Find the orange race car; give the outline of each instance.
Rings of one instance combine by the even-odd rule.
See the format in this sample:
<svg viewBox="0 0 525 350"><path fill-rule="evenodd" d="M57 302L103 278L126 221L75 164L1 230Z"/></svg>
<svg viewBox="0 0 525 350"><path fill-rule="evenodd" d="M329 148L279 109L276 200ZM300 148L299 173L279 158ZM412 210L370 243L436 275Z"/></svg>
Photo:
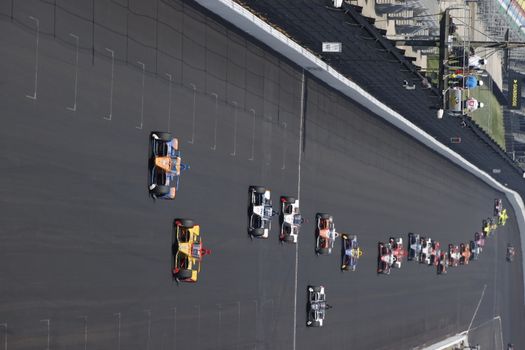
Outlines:
<svg viewBox="0 0 525 350"><path fill-rule="evenodd" d="M469 245L464 245L466 244L462 243L460 245L460 252L461 256L459 260L459 263L465 265L469 263L471 255L471 251L470 250Z"/></svg>
<svg viewBox="0 0 525 350"><path fill-rule="evenodd" d="M335 240L339 235L335 230L335 226L333 221L333 217L329 214L323 213L318 213L316 216L316 246L315 250L317 255L326 255L331 254L334 244Z"/></svg>
<svg viewBox="0 0 525 350"><path fill-rule="evenodd" d="M189 166L181 162L181 153L179 149L179 143L177 138L173 138L171 133L154 131L150 134L150 142L151 154L149 164L150 171L149 188L150 195L154 198L165 199L174 199L178 188L180 175L182 170L189 169Z"/></svg>

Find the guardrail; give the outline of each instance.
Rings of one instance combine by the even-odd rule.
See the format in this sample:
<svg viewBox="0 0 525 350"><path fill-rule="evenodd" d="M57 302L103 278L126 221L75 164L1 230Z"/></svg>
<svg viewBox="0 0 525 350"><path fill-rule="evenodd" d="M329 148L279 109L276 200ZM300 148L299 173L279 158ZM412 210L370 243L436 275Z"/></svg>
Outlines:
<svg viewBox="0 0 525 350"><path fill-rule="evenodd" d="M525 206L521 197L516 191L510 190L484 171L465 159L459 154L438 141L426 132L387 106L356 84L345 77L315 55L278 30L273 27L233 0L195 0L200 5L267 45L328 85L344 94L371 111L451 161L474 175L495 189L504 193L514 209L521 239L521 251L525 252ZM522 258L524 278L525 283L525 260Z"/></svg>

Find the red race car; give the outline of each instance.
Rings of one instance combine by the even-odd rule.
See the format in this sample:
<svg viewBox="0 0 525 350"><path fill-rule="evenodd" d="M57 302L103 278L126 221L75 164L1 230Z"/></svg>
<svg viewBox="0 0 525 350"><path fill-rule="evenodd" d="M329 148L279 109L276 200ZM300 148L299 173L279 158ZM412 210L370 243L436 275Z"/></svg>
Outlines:
<svg viewBox="0 0 525 350"><path fill-rule="evenodd" d="M438 265L440 261L440 256L441 252L440 243L437 241L432 241L430 252L430 261L429 265L431 265L438 266Z"/></svg>
<svg viewBox="0 0 525 350"><path fill-rule="evenodd" d="M437 255L436 263L437 269L437 274L445 274L447 273L447 269L449 257L447 252L443 250L441 250L439 254L440 255Z"/></svg>
<svg viewBox="0 0 525 350"><path fill-rule="evenodd" d="M407 255L407 252L404 250L402 238L394 238L392 236L387 244L380 242L378 244L378 262L377 273L390 274L391 268L393 267L397 268L401 268L402 258Z"/></svg>

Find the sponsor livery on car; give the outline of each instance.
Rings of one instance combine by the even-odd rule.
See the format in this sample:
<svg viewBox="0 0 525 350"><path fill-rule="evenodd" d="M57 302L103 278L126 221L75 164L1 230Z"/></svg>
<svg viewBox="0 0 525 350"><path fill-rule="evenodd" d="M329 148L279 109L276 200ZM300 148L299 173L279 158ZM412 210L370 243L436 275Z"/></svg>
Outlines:
<svg viewBox="0 0 525 350"><path fill-rule="evenodd" d="M172 259L172 275L177 281L188 282L196 282L201 268L202 257L211 253L211 251L203 247L199 225L195 225L191 219L174 219L174 237L172 249L173 254Z"/></svg>
<svg viewBox="0 0 525 350"><path fill-rule="evenodd" d="M335 226L333 221L333 217L329 214L323 213L318 213L316 216L316 246L315 250L317 255L326 255L331 254L333 249L335 240L339 235L335 230Z"/></svg>
<svg viewBox="0 0 525 350"><path fill-rule="evenodd" d="M177 138L172 137L171 133L155 131L150 134L150 145L151 153L149 163L150 172L149 175L149 183L148 187L150 195L154 198L163 199L174 199L178 190L181 171L189 169L189 166L181 162L182 158L179 148L179 143Z"/></svg>
<svg viewBox="0 0 525 350"><path fill-rule="evenodd" d="M499 198L494 200L494 216L498 217L503 209L502 199Z"/></svg>
<svg viewBox="0 0 525 350"><path fill-rule="evenodd" d="M408 236L408 251L407 260L409 261L416 260L414 261L419 261L420 259L422 247L421 242L421 237L419 234L409 233Z"/></svg>
<svg viewBox="0 0 525 350"><path fill-rule="evenodd" d="M286 196L281 196L280 200L281 204L280 223L281 225L279 238L281 242L297 243L298 236L300 227L303 221L299 208L299 200L292 197Z"/></svg>
<svg viewBox="0 0 525 350"><path fill-rule="evenodd" d="M308 291L307 308L307 320L306 325L309 327L322 327L324 323L326 312L330 307L326 302L326 298L325 289L323 286L308 286L307 293Z"/></svg>
<svg viewBox="0 0 525 350"><path fill-rule="evenodd" d="M248 213L249 217L248 232L251 237L264 238L268 238L269 232L271 229L271 220L275 213L273 210L271 198L271 192L264 187L260 186L249 186L249 196L250 200Z"/></svg>
<svg viewBox="0 0 525 350"><path fill-rule="evenodd" d="M459 262L461 264L465 264L465 265L469 263L471 256L471 254L469 246L464 244L465 243L461 243L460 246L460 252L461 256Z"/></svg>
<svg viewBox="0 0 525 350"><path fill-rule="evenodd" d="M454 267L458 266L461 256L459 247L452 244L449 244L448 249L448 266L450 266Z"/></svg>
<svg viewBox="0 0 525 350"><path fill-rule="evenodd" d="M341 269L344 271L355 271L357 266L358 260L362 256L362 251L358 244L357 237L356 235L350 236L347 234L342 234L342 262Z"/></svg>

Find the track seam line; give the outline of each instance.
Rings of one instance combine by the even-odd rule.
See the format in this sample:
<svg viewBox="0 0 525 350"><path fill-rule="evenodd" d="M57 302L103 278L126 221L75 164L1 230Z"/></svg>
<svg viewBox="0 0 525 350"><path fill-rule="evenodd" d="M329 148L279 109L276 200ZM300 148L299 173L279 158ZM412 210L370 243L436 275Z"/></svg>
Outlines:
<svg viewBox="0 0 525 350"><path fill-rule="evenodd" d="M304 105L305 83L305 75L304 68L302 72L301 93L301 110L300 114L299 137L299 143L298 166L298 178L297 197L300 202L301 175L302 148L303 127L304 113ZM297 296L298 274L298 252L299 238L296 243L295 252L295 265L294 288L294 306L293 329L293 350L296 350L296 338L297 316Z"/></svg>
<svg viewBox="0 0 525 350"><path fill-rule="evenodd" d="M479 301L476 308L473 316L469 325L468 330L467 328L467 333L469 332L471 328L477 313L479 309L481 303L483 299L487 285L485 284Z"/></svg>

